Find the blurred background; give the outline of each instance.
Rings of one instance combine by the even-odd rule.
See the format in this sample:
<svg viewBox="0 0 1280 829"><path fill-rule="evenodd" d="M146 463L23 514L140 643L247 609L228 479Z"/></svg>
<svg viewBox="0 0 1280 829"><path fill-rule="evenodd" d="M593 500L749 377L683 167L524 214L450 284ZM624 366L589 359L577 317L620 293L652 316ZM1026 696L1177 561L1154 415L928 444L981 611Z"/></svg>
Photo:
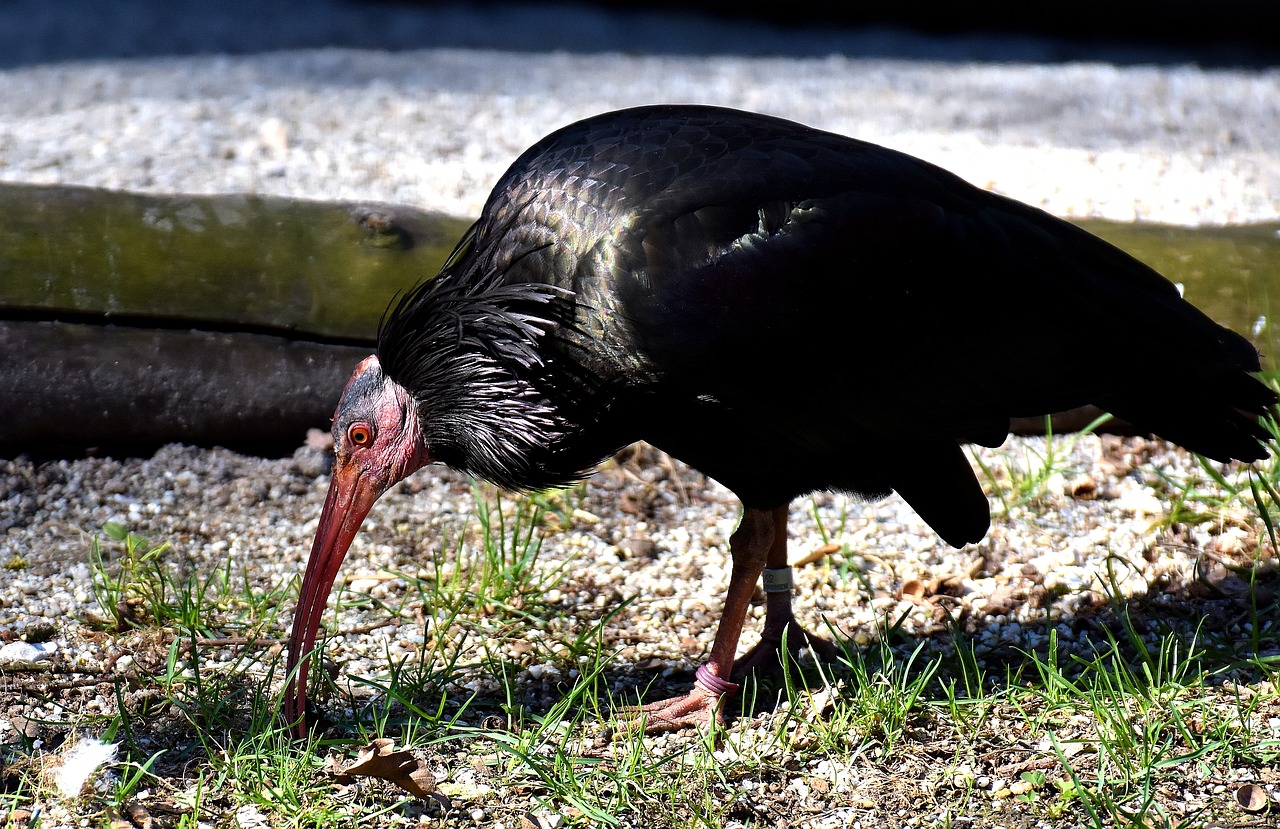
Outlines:
<svg viewBox="0 0 1280 829"><path fill-rule="evenodd" d="M366 0L223 0L214 4L187 0L65 1L9 0L0 3L0 68L73 59L221 53L234 54L321 47L401 50L443 46L534 51L629 51L653 53L812 56L831 54L947 60L1046 61L1099 60L1122 63L1195 63L1205 66L1259 66L1276 64L1280 51L1280 4L1272 0L1231 0L1215 3L1168 0L1161 2L1087 0L1065 5L1018 2L891 4L844 3L760 4L729 0L568 3L445 3Z"/></svg>

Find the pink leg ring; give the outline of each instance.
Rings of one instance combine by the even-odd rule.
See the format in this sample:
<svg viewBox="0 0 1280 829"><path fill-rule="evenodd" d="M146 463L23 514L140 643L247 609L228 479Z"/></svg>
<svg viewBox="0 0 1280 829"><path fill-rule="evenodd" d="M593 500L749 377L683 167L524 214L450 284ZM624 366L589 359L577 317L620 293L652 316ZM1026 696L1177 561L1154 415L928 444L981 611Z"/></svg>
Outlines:
<svg viewBox="0 0 1280 829"><path fill-rule="evenodd" d="M727 681L717 676L710 671L708 664L703 663L697 670L695 675L697 683L707 690L722 696L736 693L740 688L739 684Z"/></svg>

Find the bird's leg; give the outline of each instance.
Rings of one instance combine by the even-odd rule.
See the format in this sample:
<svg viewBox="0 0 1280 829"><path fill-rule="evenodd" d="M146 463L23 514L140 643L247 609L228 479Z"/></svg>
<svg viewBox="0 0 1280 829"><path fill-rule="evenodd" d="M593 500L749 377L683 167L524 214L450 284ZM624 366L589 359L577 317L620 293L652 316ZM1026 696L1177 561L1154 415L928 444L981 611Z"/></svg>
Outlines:
<svg viewBox="0 0 1280 829"><path fill-rule="evenodd" d="M722 724L721 701L737 692L739 686L729 681L740 636L753 595L775 537L779 530L785 537L785 508L781 509L782 523L777 522L778 511L746 508L739 526L730 539L732 569L723 612L708 661L698 668L693 689L685 695L641 706L630 711L632 716L646 720L645 730L651 732L675 730L689 726L708 727L713 720Z"/></svg>
<svg viewBox="0 0 1280 829"><path fill-rule="evenodd" d="M760 642L735 662L733 676L739 678L756 671L777 675L782 673L781 657L783 646L794 657L806 646L819 658L832 661L838 654L838 648L832 643L802 628L795 619L792 608L792 575L787 556L786 506L774 510L775 530L768 554L764 572L764 588L766 596L766 615Z"/></svg>

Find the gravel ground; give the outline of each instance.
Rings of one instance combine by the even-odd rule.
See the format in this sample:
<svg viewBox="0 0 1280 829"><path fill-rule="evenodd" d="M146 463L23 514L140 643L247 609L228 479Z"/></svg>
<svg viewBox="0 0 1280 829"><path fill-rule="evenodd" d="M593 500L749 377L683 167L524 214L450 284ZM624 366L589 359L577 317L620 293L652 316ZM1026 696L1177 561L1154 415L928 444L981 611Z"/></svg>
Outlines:
<svg viewBox="0 0 1280 829"><path fill-rule="evenodd" d="M1280 219L1280 71L1207 71L1188 66L929 64L893 60L658 57L437 50L401 53L322 50L230 57L158 58L36 65L0 73L0 180L93 185L156 192L255 192L321 199L388 200L469 215L477 212L491 182L522 148L562 123L605 109L654 101L700 101L767 111L906 150L952 169L970 180L1063 215L1199 224ZM1035 506L997 523L983 543L958 551L945 547L896 497L870 505L822 495L813 500L823 524L835 526L868 580L865 589L842 588L829 558L797 570L802 616L815 628L819 612L861 641L888 611L908 610L908 632L937 629L937 613L902 598L904 584L954 575L954 591L978 619L972 632L986 641L1037 646L1023 622L1042 613L1046 601L1068 616L1097 601L1105 561L1119 559L1123 590L1140 596L1157 586L1190 583L1203 549L1231 553L1233 533L1193 527L1173 542L1152 528L1168 504L1152 473L1189 471L1191 459L1158 443L1082 438ZM68 669L116 659L118 646L92 634L80 621L101 612L90 590L89 540L109 520L172 545L171 566L209 569L230 559L261 588L284 585L301 571L327 482L322 459L311 448L285 460L247 457L216 449L170 446L145 459L0 460L0 560L15 565L0 576L0 638L57 645L53 663ZM684 670L707 651L728 573L724 546L737 516L732 496L687 469L652 462L605 473L587 484L576 521L550 536L544 553L548 566L572 556L571 576L554 598L570 616L585 607L604 611L622 595L639 599L609 624L610 642L625 644L622 660ZM444 535L465 525L474 502L467 482L447 471L427 470L394 490L376 507L343 570L349 586L398 607L405 585L382 571L423 569ZM335 641L328 654L356 676L387 653L414 652L413 627L390 626ZM44 710L1 688L0 741L38 720L106 710L115 703L93 692ZM792 517L793 559L824 546L807 504ZM987 458L998 465L1044 448L1033 438ZM377 624L386 614L351 611L342 626Z"/></svg>
<svg viewBox="0 0 1280 829"><path fill-rule="evenodd" d="M1059 654L1091 655L1105 641L1109 601L1116 593L1132 602L1137 619L1157 618L1186 634L1242 639L1248 603L1201 577L1217 562L1244 564L1258 543L1241 522L1180 525L1171 533L1159 524L1176 492L1160 480L1196 476L1195 459L1156 441L1089 436L1058 444L1057 469L1031 501L997 517L983 542L958 550L947 547L896 497L873 504L822 494L797 502L790 525L799 619L810 630L834 629L863 649L890 619L929 653L948 651L948 618L958 620L984 672L996 682L1029 651L1046 653L1051 617ZM52 462L0 461L0 521L6 527L0 557L11 570L0 598L0 653L24 650L35 665L0 677L0 740L35 739L50 749L43 762L56 771L68 737L114 713L120 690L134 710L143 710L165 668L170 639L148 625L122 635L104 633L110 610L92 597L88 536L100 537L114 573L121 547L99 531L109 521L173 545L159 559L178 581L227 569L234 586L207 618L234 619L245 596L287 592L301 570L327 486L320 451L304 448L291 458L274 460L174 445L146 458ZM737 503L728 491L650 449L608 466L567 500L566 519L546 526L537 572L545 575L567 565L562 581L540 598L536 615L552 620L528 638L500 634L504 616L465 626L456 651L523 667L514 684L520 705L546 711L565 694L565 648L626 599L632 601L603 626L601 645L617 655L605 677L614 700L627 700L651 684L652 699L678 691L709 652L728 575L727 540L737 520ZM446 622L409 579L437 579L433 558L459 536L476 537L474 494L468 481L445 469L411 477L378 502L348 558L338 584L348 607L330 620L326 660L341 667L336 683L359 700L370 700L358 678L385 677L389 659L413 665L431 646L425 634ZM863 828L928 825L912 803L924 792L951 785L953 745L918 733L888 764L862 752L813 759L798 773L765 774L751 808L770 822L803 810L816 816L810 826L844 826L854 803ZM534 788L493 791L465 741L432 750L429 763L453 809L441 825L556 825L519 822L521 814L549 814ZM161 705L132 728L144 755L166 748L154 786L129 801L158 816L182 814L194 789L185 757L194 737L181 710ZM225 623L201 649L203 675L242 670L246 655L271 665L273 649L245 645L244 634L284 637L291 604L283 603L276 625L257 633ZM990 746L977 772L956 771L983 795L964 808L983 826L988 803L1033 751L1018 741ZM1274 770L1245 769L1236 777L1213 774L1179 788L1181 807L1222 809L1241 780L1280 784ZM1025 438L981 456L1002 480L1036 471L1048 448L1043 438ZM43 798L43 826L77 825L95 801L66 795ZM222 825L236 808L237 825L275 825L259 812L211 789L202 807ZM692 749L697 736L687 732L650 738L655 757ZM760 751L768 751L772 704L765 703L756 723ZM493 681L480 676L455 693L503 696ZM366 791L367 805L349 804L354 814L402 795ZM741 647L754 645L764 615L759 602ZM341 722L357 715L331 698L324 710ZM113 772L97 780L104 795L121 776ZM817 781L824 795L792 790ZM935 809L949 797L941 790L930 796ZM407 812L437 815L426 804ZM757 825L744 817L727 827Z"/></svg>
<svg viewBox="0 0 1280 829"><path fill-rule="evenodd" d="M1061 215L1188 224L1240 223L1280 217L1280 70L1243 72L1089 64L1045 65L944 64L846 58L792 59L500 53L448 50L396 53L327 50L246 57L212 57L43 65L0 72L0 166L0 180L82 184L154 192L256 192L317 199L383 200L475 216L492 183L520 151L555 127L603 110L655 102L707 102L781 115L916 154L972 181Z"/></svg>

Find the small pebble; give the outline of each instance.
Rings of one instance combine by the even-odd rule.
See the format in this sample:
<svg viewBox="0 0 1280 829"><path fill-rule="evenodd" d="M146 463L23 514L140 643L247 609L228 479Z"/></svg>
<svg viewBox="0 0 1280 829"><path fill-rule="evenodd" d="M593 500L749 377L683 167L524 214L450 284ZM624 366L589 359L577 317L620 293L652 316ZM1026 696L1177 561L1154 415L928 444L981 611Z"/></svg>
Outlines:
<svg viewBox="0 0 1280 829"><path fill-rule="evenodd" d="M33 664L49 660L58 649L57 642L33 643L22 641L15 641L0 647L0 664Z"/></svg>

